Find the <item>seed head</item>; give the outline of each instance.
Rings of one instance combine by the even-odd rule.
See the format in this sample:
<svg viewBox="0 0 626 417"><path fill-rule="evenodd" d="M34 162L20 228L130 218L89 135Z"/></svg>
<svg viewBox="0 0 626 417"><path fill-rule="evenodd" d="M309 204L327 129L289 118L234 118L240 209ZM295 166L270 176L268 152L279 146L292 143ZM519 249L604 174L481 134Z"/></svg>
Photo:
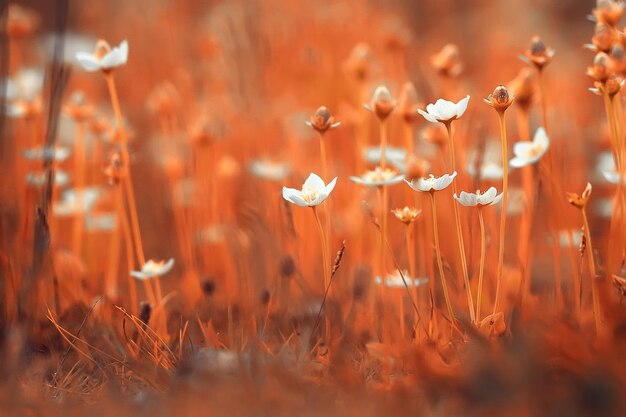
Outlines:
<svg viewBox="0 0 626 417"><path fill-rule="evenodd" d="M596 81L601 83L605 83L613 73L611 60L607 54L603 52L598 52L594 58L593 66L587 68L587 75Z"/></svg>
<svg viewBox="0 0 626 417"><path fill-rule="evenodd" d="M513 97L509 93L508 89L503 85L498 85L494 90L484 101L489 105L499 112L503 112L511 105L513 101Z"/></svg>
<svg viewBox="0 0 626 417"><path fill-rule="evenodd" d="M591 39L593 46L596 51L609 52L617 40L617 35L614 29L605 23L601 22L598 22L595 27L595 32Z"/></svg>
<svg viewBox="0 0 626 417"><path fill-rule="evenodd" d="M591 12L597 21L608 25L614 27L616 26L624 15L625 9L624 3L620 1L604 0L598 0L596 4L596 8Z"/></svg>
<svg viewBox="0 0 626 417"><path fill-rule="evenodd" d="M329 111L325 106L320 106L317 110L314 115L310 116L310 120L305 123L317 131L321 134L323 134L328 130L338 127L342 123L334 123L334 118Z"/></svg>
<svg viewBox="0 0 626 417"><path fill-rule="evenodd" d="M343 67L345 72L356 80L361 82L367 79L371 70L371 60L372 52L370 46L365 43L358 43L352 50L348 59L344 62Z"/></svg>
<svg viewBox="0 0 626 417"><path fill-rule="evenodd" d="M381 121L385 120L394 110L396 106L396 101L392 97L390 92L387 87L383 86L378 86L374 92L372 99L369 105L364 105L367 109L374 112Z"/></svg>
<svg viewBox="0 0 626 417"><path fill-rule="evenodd" d="M546 46L539 36L534 36L531 40L530 48L526 51L524 55L519 58L528 63L535 65L536 68L540 70L544 67L550 63L554 55L554 50Z"/></svg>

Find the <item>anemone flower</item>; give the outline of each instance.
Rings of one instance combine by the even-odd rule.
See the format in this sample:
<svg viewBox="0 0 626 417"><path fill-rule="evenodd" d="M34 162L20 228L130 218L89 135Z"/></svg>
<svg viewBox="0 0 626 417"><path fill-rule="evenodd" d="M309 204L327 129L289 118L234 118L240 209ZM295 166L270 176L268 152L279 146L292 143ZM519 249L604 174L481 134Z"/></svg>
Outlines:
<svg viewBox="0 0 626 417"><path fill-rule="evenodd" d="M443 99L439 99L433 104L427 104L426 111L419 109L418 111L427 121L434 123L441 123L446 124L454 120L458 119L463 115L467 108L470 97L468 94L466 97L462 99L457 103L451 102Z"/></svg>
<svg viewBox="0 0 626 417"><path fill-rule="evenodd" d="M274 181L281 181L287 178L291 172L291 166L286 163L279 163L267 160L252 160L248 166L250 173L259 178Z"/></svg>
<svg viewBox="0 0 626 417"><path fill-rule="evenodd" d="M435 177L432 173L428 178L421 178L414 180L410 181L404 180L413 190L423 192L429 192L440 191L448 187L453 181L457 174L456 170L451 174L445 174L439 177Z"/></svg>
<svg viewBox="0 0 626 417"><path fill-rule="evenodd" d="M116 67L126 64L128 59L128 42L125 40L121 42L119 46L111 48L111 47L105 40L99 40L93 53L83 52L76 52L76 58L85 71L92 72L101 70L106 72L111 70Z"/></svg>
<svg viewBox="0 0 626 417"><path fill-rule="evenodd" d="M324 182L318 175L311 173L303 185L301 190L284 187L282 193L284 199L292 203L302 207L314 207L322 203L330 194L336 185L337 177L335 177L327 186Z"/></svg>
<svg viewBox="0 0 626 417"><path fill-rule="evenodd" d="M47 161L62 162L66 160L70 155L70 149L65 147L55 147L53 148L49 147L42 146L30 149L26 149L22 151L22 155L28 160L36 160Z"/></svg>
<svg viewBox="0 0 626 417"><path fill-rule="evenodd" d="M520 168L535 163L540 160L542 156L546 153L549 147L550 141L544 128L540 127L536 131L532 142L521 141L514 144L513 150L515 157L510 160L509 164L513 167Z"/></svg>
<svg viewBox="0 0 626 417"><path fill-rule="evenodd" d="M140 271L131 271L130 275L138 279L143 280L149 279L155 277L161 276L167 273L172 269L175 261L172 257L167 261L155 261L151 259L146 262L145 263Z"/></svg>
<svg viewBox="0 0 626 417"><path fill-rule="evenodd" d="M502 198L502 194L497 195L497 191L495 187L490 187L484 194L479 191L475 193L469 193L461 190L460 196L454 195L454 199L464 206L468 207L475 206L479 207L498 204Z"/></svg>
<svg viewBox="0 0 626 417"><path fill-rule="evenodd" d="M387 168L383 169L381 167L377 167L373 170L368 171L360 177L355 176L351 176L350 179L354 182L358 184L369 186L376 186L380 187L400 183L404 179L404 175L399 174L395 171L391 169Z"/></svg>

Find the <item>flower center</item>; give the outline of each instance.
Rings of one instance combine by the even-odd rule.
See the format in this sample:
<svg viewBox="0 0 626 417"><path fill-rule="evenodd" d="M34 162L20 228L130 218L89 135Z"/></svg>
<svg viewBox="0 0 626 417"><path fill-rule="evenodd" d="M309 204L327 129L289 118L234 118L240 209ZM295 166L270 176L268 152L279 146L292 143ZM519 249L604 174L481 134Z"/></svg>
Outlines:
<svg viewBox="0 0 626 417"><path fill-rule="evenodd" d="M310 203L317 199L320 194L320 190L318 189L313 188L309 186L304 186L302 190L301 195L302 198L305 202Z"/></svg>

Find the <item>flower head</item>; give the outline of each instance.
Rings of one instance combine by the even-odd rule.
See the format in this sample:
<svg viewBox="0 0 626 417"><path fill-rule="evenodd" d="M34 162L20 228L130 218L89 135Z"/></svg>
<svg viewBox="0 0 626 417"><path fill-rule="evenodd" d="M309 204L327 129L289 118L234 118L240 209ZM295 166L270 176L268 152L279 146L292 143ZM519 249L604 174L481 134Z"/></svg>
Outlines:
<svg viewBox="0 0 626 417"><path fill-rule="evenodd" d="M448 187L453 181L457 174L455 170L452 174L445 174L439 177L436 177L431 174L428 178L420 178L411 182L404 180L410 187L416 191L427 192L431 192L440 191Z"/></svg>
<svg viewBox="0 0 626 417"><path fill-rule="evenodd" d="M66 160L70 155L70 149L65 147L58 146L53 148L46 146L41 146L36 148L26 149L22 151L22 155L28 160L36 160L47 161L62 162Z"/></svg>
<svg viewBox="0 0 626 417"><path fill-rule="evenodd" d="M605 83L609 79L613 72L613 67L610 56L604 52L598 52L594 58L593 66L587 68L587 75L597 82L601 83Z"/></svg>
<svg viewBox="0 0 626 417"><path fill-rule="evenodd" d="M146 262L142 267L141 271L130 271L131 276L141 280L149 279L157 276L161 276L169 272L173 267L175 259L171 258L167 261L155 261L151 259Z"/></svg>
<svg viewBox="0 0 626 417"><path fill-rule="evenodd" d="M400 94L398 106L399 107L399 111L403 118L406 123L410 124L415 123L418 117L418 109L423 106L418 102L417 93L414 84L410 82L406 82L403 86Z"/></svg>
<svg viewBox="0 0 626 417"><path fill-rule="evenodd" d="M625 5L623 1L603 0L598 0L596 7L592 11L593 17L597 22L606 24L613 27L617 25L623 16L625 12Z"/></svg>
<svg viewBox="0 0 626 417"><path fill-rule="evenodd" d="M360 177L355 176L351 176L350 179L354 182L358 184L369 186L384 186L396 184L401 182L404 178L404 176L389 168L382 169L381 167L377 167L373 170L368 171Z"/></svg>
<svg viewBox="0 0 626 417"><path fill-rule="evenodd" d="M121 158L119 154L115 153L110 158L109 165L105 166L104 173L107 177L110 185L117 185L125 178L127 173Z"/></svg>
<svg viewBox="0 0 626 417"><path fill-rule="evenodd" d="M407 225L411 223L420 215L422 211L415 208L411 208L407 206L403 208L397 208L391 211L395 216L399 220Z"/></svg>
<svg viewBox="0 0 626 417"><path fill-rule="evenodd" d="M314 115L311 116L310 121L305 122L308 126L313 128L321 134L325 133L327 130L334 129L342 124L339 122L335 123L334 118L330 113L328 109L324 106L320 106L317 110Z"/></svg>
<svg viewBox="0 0 626 417"><path fill-rule="evenodd" d="M362 81L368 78L371 68L371 60L372 52L370 46L366 43L358 43L352 50L349 57L343 64L344 71L358 81Z"/></svg>
<svg viewBox="0 0 626 417"><path fill-rule="evenodd" d="M584 208L588 202L592 191L592 186L588 182L586 187L581 196L574 193L567 193L567 197L569 202L574 206L580 209Z"/></svg>
<svg viewBox="0 0 626 417"><path fill-rule="evenodd" d="M460 197L454 194L454 199L458 201L462 205L467 207L474 206L480 207L490 205L494 205L499 203L502 198L502 193L497 196L497 191L495 187L490 187L485 193L481 193L479 189L474 193L468 193L461 190Z"/></svg>
<svg viewBox="0 0 626 417"><path fill-rule="evenodd" d="M398 270L395 271L387 275L384 280L385 285L390 288L404 288L406 281L406 286L410 287L418 287L427 283L428 283L428 278L416 278L412 279L408 271L402 271L402 276ZM374 283L377 285L383 285L383 279L379 276L374 277Z"/></svg>
<svg viewBox="0 0 626 417"><path fill-rule="evenodd" d="M388 88L384 86L378 86L375 90L372 97L371 102L368 104L364 105L365 108L375 113L381 121L386 119L394 110L396 106L396 101L392 97L390 92Z"/></svg>
<svg viewBox="0 0 626 417"><path fill-rule="evenodd" d="M543 127L537 129L532 142L521 141L514 144L513 151L516 156L509 161L510 165L517 168L536 163L547 151L549 147L550 141Z"/></svg>
<svg viewBox="0 0 626 417"><path fill-rule="evenodd" d="M534 36L531 40L531 45L529 49L522 55L520 55L520 59L525 62L534 65L540 70L544 67L550 63L554 55L554 50L546 46L539 36Z"/></svg>
<svg viewBox="0 0 626 417"><path fill-rule="evenodd" d="M516 104L525 107L530 106L534 91L534 79L535 73L531 68L523 67L520 71L515 79L509 83L509 89L515 98Z"/></svg>
<svg viewBox="0 0 626 417"><path fill-rule="evenodd" d="M447 77L456 77L461 73L463 66L460 59L459 48L453 44L446 44L439 52L431 57L431 63L435 70L441 75Z"/></svg>
<svg viewBox="0 0 626 417"><path fill-rule="evenodd" d="M291 174L291 166L286 163L279 163L267 160L253 160L248 167L250 172L256 177L273 181L282 181Z"/></svg>
<svg viewBox="0 0 626 417"><path fill-rule="evenodd" d="M88 187L83 189L71 189L63 192L60 200L53 205L53 212L56 216L65 217L77 215L81 215L89 213L103 192L99 187Z"/></svg>
<svg viewBox="0 0 626 417"><path fill-rule="evenodd" d="M15 75L7 80L6 87L7 111L8 116L15 118L25 117L26 118L31 117L41 112L42 107L41 92L44 81L44 75L41 70L30 68L18 70Z"/></svg>
<svg viewBox="0 0 626 417"><path fill-rule="evenodd" d="M514 98L510 95L508 89L503 85L498 85L494 90L484 101L489 105L499 112L504 111L512 104Z"/></svg>
<svg viewBox="0 0 626 417"><path fill-rule="evenodd" d="M324 182L318 175L311 173L303 185L301 190L283 187L283 198L292 203L302 207L313 207L322 203L330 194L333 190L336 184L337 176L327 185Z"/></svg>
<svg viewBox="0 0 626 417"><path fill-rule="evenodd" d="M89 72L101 71L108 72L114 68L126 64L128 57L128 42L125 40L121 42L119 46L112 48L105 40L99 40L93 53L81 52L76 53L76 58L84 69Z"/></svg>
<svg viewBox="0 0 626 417"><path fill-rule="evenodd" d="M459 118L463 115L467 108L470 96L468 95L457 103L451 102L443 99L439 99L433 104L428 104L425 111L419 109L418 112L427 120L433 123L448 123Z"/></svg>

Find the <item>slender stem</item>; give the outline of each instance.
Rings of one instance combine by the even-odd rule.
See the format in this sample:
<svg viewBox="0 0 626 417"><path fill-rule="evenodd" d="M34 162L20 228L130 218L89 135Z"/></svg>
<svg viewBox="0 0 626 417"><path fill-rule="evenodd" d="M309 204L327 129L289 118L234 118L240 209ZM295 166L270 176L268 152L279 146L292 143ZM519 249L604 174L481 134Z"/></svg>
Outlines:
<svg viewBox="0 0 626 417"><path fill-rule="evenodd" d="M81 256L84 219L83 213L84 205L85 177L85 168L84 125L82 120L76 120L75 159L75 183L76 203L77 209L73 223L72 238L72 244L74 255Z"/></svg>
<svg viewBox="0 0 626 417"><path fill-rule="evenodd" d="M545 82L542 69L538 67L538 78L540 94L541 107L542 111L542 120L543 126L549 136L548 120L547 117L547 108L545 88Z"/></svg>
<svg viewBox="0 0 626 417"><path fill-rule="evenodd" d="M437 216L434 192L430 192L431 202L431 210L433 225L433 233L434 237L437 260L444 296L446 303L451 322L454 323L456 320L453 311L452 306L449 295L443 266L442 257L440 247L438 233L439 235L438 229Z"/></svg>
<svg viewBox="0 0 626 417"><path fill-rule="evenodd" d="M454 203L455 223L460 257L465 288L468 302L468 307L471 321L475 322L476 319L474 309L474 304L469 281L469 275L465 251L459 207L456 203ZM444 123L446 128L449 140L450 165L450 171L456 171L456 162L453 138L451 126L451 122ZM456 181L453 181L453 193L458 194Z"/></svg>
<svg viewBox="0 0 626 417"><path fill-rule="evenodd" d="M498 112L499 117L501 138L503 173L503 194L501 210L500 224L499 247L498 263L495 302L494 303L493 314L497 313L501 288L503 268L505 243L506 213L508 202L508 165L507 142L505 120L505 115L503 110Z"/></svg>
<svg viewBox="0 0 626 417"><path fill-rule="evenodd" d="M321 244L322 256L322 262L324 271L324 290L330 292L330 287L329 287L331 276L331 269L329 256L328 249L328 244L324 233L324 229L319 218L316 206L312 206L312 208L318 231ZM326 342L329 343L330 329L330 324L328 314L326 317Z"/></svg>
<svg viewBox="0 0 626 417"><path fill-rule="evenodd" d="M484 268L486 247L485 230L483 215L482 211L482 207L478 206L478 212L480 227L480 237L481 241L480 256L480 264L479 268L478 289L477 295L476 316L476 323L480 323L481 318L480 314L482 297L483 286Z"/></svg>
<svg viewBox="0 0 626 417"><path fill-rule="evenodd" d="M379 124L380 128L380 164L382 169L385 169L386 165L386 157L387 135L387 124L386 120L381 120Z"/></svg>
<svg viewBox="0 0 626 417"><path fill-rule="evenodd" d="M414 297L414 304L416 304L418 300L418 287L416 283L415 259L415 255L412 242L411 227L411 223L406 225L405 232L405 238L407 254L408 261L409 267L410 281L412 282L413 296L407 287L407 292L409 293L409 297ZM417 311L415 319L417 321L418 319L417 315Z"/></svg>
<svg viewBox="0 0 626 417"><path fill-rule="evenodd" d="M599 278L595 267L594 254L588 221L585 208L581 209L583 220L583 225L585 234L587 249L587 253L591 282L593 306L596 331L596 335L600 334L601 328L601 316L598 283Z"/></svg>

